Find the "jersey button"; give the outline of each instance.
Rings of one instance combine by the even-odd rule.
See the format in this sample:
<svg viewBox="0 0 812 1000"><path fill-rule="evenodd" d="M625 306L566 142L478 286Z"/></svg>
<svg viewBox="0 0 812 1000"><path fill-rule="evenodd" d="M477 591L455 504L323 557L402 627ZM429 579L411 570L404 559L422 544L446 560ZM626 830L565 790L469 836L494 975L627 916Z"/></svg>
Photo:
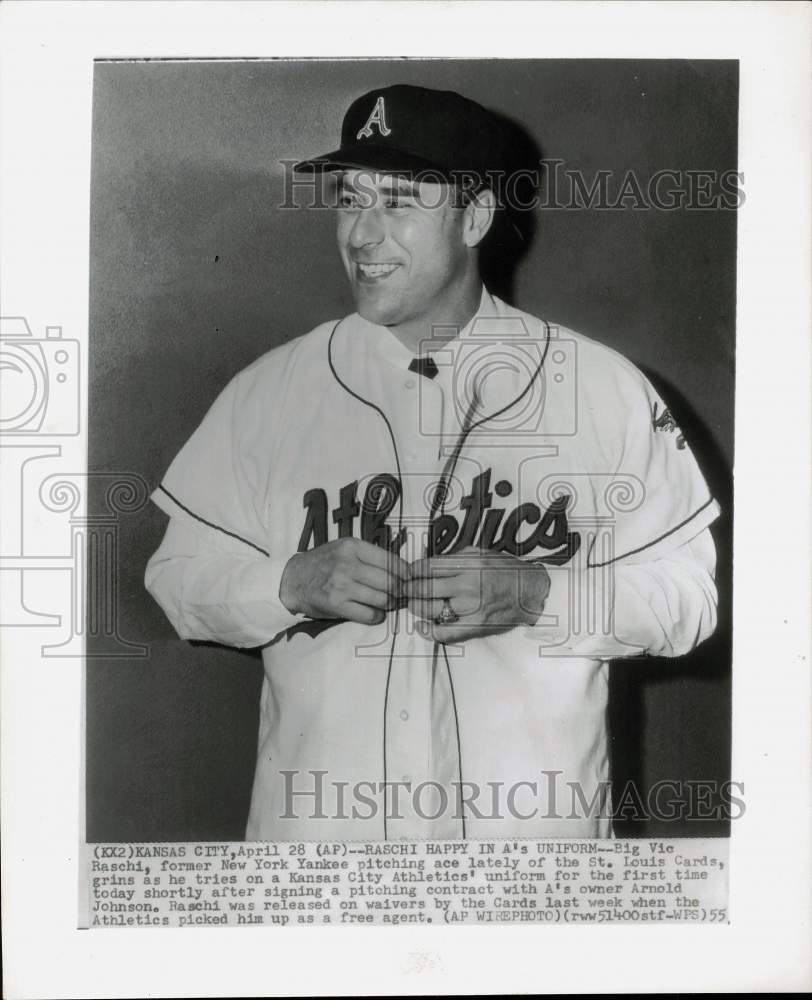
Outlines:
<svg viewBox="0 0 812 1000"><path fill-rule="evenodd" d="M399 716L401 720L406 721L409 719L409 715L408 711L404 710L400 710Z"/></svg>
<svg viewBox="0 0 812 1000"><path fill-rule="evenodd" d="M411 379L407 379L404 383L405 388L409 389L413 389L415 385L415 381Z"/></svg>

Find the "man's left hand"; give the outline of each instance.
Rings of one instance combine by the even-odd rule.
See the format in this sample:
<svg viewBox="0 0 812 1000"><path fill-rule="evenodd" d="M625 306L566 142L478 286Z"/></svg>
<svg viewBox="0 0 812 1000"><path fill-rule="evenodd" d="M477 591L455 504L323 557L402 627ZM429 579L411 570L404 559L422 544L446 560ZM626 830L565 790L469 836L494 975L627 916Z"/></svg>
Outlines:
<svg viewBox="0 0 812 1000"><path fill-rule="evenodd" d="M462 642L468 639L508 631L518 626L535 624L542 613L550 586L550 578L544 566L538 563L531 563L506 553L488 551L468 546L456 553L425 558L412 564L410 580L403 587L409 608L418 620L418 628L425 638L442 643ZM436 620L443 610L446 600L459 620L449 624L437 624Z"/></svg>

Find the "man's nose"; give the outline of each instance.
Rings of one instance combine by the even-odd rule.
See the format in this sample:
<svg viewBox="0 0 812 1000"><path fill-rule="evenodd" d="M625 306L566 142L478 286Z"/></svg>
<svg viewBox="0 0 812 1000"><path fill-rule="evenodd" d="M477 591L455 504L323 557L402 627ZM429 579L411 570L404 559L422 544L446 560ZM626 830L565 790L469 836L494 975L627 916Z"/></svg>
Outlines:
<svg viewBox="0 0 812 1000"><path fill-rule="evenodd" d="M349 243L354 249L359 249L365 246L379 244L384 239L384 228L376 205L359 209L349 235Z"/></svg>

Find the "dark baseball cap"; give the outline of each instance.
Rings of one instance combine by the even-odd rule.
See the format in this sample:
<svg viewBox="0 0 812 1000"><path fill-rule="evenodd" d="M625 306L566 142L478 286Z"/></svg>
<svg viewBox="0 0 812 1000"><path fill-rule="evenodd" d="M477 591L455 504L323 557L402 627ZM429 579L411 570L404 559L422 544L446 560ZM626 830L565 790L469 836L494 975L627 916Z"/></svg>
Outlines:
<svg viewBox="0 0 812 1000"><path fill-rule="evenodd" d="M452 181L472 176L484 181L488 172L502 168L506 153L505 133L499 118L479 104L455 92L399 84L370 91L353 102L343 118L340 149L297 163L293 169L303 172L320 172L347 169L371 169L377 172L414 176L424 174L428 180L433 174Z"/></svg>

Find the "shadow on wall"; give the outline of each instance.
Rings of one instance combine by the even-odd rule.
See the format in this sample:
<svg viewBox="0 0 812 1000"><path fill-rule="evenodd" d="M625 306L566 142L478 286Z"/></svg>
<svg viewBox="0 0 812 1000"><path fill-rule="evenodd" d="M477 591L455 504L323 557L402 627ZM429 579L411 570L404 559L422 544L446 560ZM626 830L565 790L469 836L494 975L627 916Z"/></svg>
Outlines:
<svg viewBox="0 0 812 1000"><path fill-rule="evenodd" d="M668 404L722 510L711 529L717 552L718 625L713 635L688 655L677 658L649 658L613 664L610 686L610 724L613 785L615 796L629 783L640 791L645 799L655 782L672 780L720 783L730 779L732 615L733 479L725 457L710 431L677 388L651 370L641 369ZM640 818L632 805L626 816L615 820L615 834L621 837L730 836L730 821L716 816L690 819ZM645 701L663 701L663 712L678 713L672 730L663 741L647 727ZM710 711L707 699L697 699L691 695L704 685L716 687L715 712ZM711 742L715 745L715 756L709 769L707 752L698 755L693 747ZM717 793L708 800L710 810L721 805ZM673 740L673 732L681 733L681 740ZM703 735L701 740L693 739L696 733Z"/></svg>
<svg viewBox="0 0 812 1000"><path fill-rule="evenodd" d="M514 302L514 282L519 265L530 249L536 233L538 212L520 206L533 206L538 189L538 171L543 152L536 141L522 125L501 115L496 115L509 139L510 152L500 187L496 192L499 205L493 224L482 245L480 255L480 269L485 286L500 299L509 302Z"/></svg>

